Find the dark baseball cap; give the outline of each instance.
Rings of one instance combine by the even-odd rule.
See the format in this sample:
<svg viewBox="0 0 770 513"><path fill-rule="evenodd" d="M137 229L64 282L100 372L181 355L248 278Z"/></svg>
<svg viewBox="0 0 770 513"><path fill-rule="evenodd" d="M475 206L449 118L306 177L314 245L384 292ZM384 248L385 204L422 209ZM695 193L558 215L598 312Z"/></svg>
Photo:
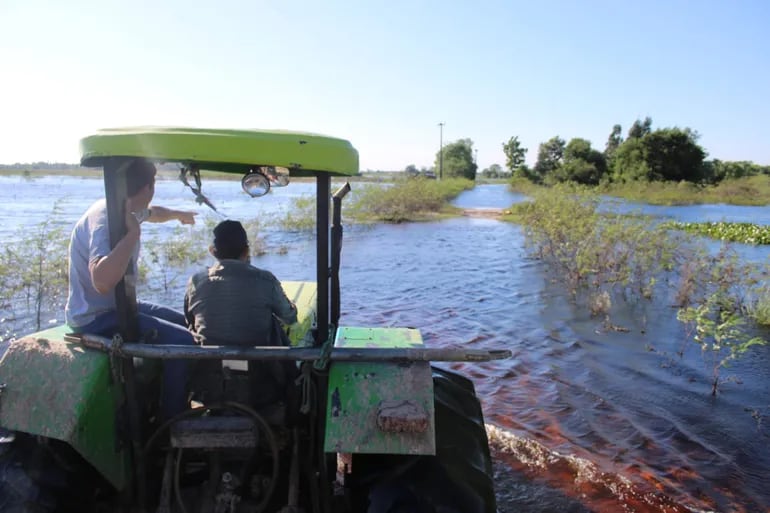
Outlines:
<svg viewBox="0 0 770 513"><path fill-rule="evenodd" d="M246 231L239 221L230 220L226 220L219 223L214 229L214 245L217 250L227 253L239 252L248 246L248 239Z"/></svg>

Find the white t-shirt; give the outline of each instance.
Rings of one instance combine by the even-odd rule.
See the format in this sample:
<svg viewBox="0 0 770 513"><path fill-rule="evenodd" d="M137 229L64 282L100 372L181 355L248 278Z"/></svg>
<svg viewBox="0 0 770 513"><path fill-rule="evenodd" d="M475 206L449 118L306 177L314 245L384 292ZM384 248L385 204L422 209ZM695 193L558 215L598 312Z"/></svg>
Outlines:
<svg viewBox="0 0 770 513"><path fill-rule="evenodd" d="M94 287L90 276L89 263L110 254L111 249L106 204L104 198L94 203L77 222L72 232L69 247L69 291L67 303L65 307L65 320L71 328L83 327L93 321L98 315L116 309L114 289L104 294L98 293ZM135 277L140 244L138 242L133 256L134 273ZM144 213L139 213L138 218L143 222L149 215Z"/></svg>

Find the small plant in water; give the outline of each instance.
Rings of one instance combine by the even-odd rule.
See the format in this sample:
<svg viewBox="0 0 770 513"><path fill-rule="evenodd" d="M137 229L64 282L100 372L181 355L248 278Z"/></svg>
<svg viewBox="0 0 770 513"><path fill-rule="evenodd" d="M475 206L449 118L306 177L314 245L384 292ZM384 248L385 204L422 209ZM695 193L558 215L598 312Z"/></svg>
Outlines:
<svg viewBox="0 0 770 513"><path fill-rule="evenodd" d="M59 210L56 204L47 219L34 227L20 230L17 236L18 245L7 247L0 260L0 300L2 309L8 312L23 304L28 312L32 312L32 320L36 330L41 330L44 315L63 309L63 305L66 295L68 280L67 250L68 238L63 228L58 222Z"/></svg>
<svg viewBox="0 0 770 513"><path fill-rule="evenodd" d="M315 210L316 206L315 198L311 196L302 196L292 199L292 204L286 213L284 218L279 221L281 225L285 230L310 231L314 229L316 224L316 214Z"/></svg>
<svg viewBox="0 0 770 513"><path fill-rule="evenodd" d="M180 277L186 279L189 274L188 270L190 266L202 260L206 254L206 250L196 237L187 232L187 228L177 226L172 235L150 239L144 243L145 259L148 264L145 278L151 289L160 289L166 294ZM156 283L160 282L160 288Z"/></svg>
<svg viewBox="0 0 770 513"><path fill-rule="evenodd" d="M729 299L716 292L704 303L682 309L677 313L677 318L691 327L693 340L700 345L707 365L711 368L712 376L712 395L716 395L719 385L725 381L720 379L720 370L753 346L767 344L761 337L749 337L743 327L745 321L735 310Z"/></svg>

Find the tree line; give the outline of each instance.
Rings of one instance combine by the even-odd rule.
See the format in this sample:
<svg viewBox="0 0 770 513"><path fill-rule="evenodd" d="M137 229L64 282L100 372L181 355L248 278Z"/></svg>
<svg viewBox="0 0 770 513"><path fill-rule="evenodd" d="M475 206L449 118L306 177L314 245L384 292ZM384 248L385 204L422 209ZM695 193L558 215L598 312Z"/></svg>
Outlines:
<svg viewBox="0 0 770 513"><path fill-rule="evenodd" d="M589 140L577 137L567 141L557 135L538 145L537 162L530 168L525 161L528 149L523 146L517 135L502 143L506 160L504 168L498 164L493 164L479 173L486 178L506 178L525 179L534 183L547 185L569 182L591 185L640 181L683 181L702 184L716 184L723 180L763 174L770 175L770 166L762 166L750 161L724 161L717 159L707 160L707 152L698 142L699 134L691 128L670 127L653 129L651 117L634 120L624 137L622 125L616 124L612 127L603 150L594 148ZM418 169L412 164L404 170L411 176L476 179L478 169L474 156L473 141L467 137L447 144L435 154L434 167Z"/></svg>
<svg viewBox="0 0 770 513"><path fill-rule="evenodd" d="M707 152L698 144L699 134L692 129L675 127L653 129L651 117L633 122L624 139L621 125L617 124L612 127L603 151L593 148L590 141L583 138L574 138L567 142L557 135L539 145L536 164L531 168L525 164L526 151L516 135L503 144L507 169L514 178L522 178L540 184L571 182L589 185L612 182L651 181L683 181L707 184L715 184L723 180L761 174L770 174L770 166L762 166L749 161L722 161L718 159L706 160Z"/></svg>

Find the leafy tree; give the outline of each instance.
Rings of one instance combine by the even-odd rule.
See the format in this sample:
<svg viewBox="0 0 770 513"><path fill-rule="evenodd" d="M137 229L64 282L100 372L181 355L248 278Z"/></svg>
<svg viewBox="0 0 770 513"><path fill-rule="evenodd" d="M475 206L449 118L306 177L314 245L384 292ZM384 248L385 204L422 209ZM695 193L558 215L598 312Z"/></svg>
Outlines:
<svg viewBox="0 0 770 513"><path fill-rule="evenodd" d="M767 173L767 166L762 166L750 161L722 161L718 159L704 162L703 170L704 180L712 183L716 183L726 179L733 179Z"/></svg>
<svg viewBox="0 0 770 513"><path fill-rule="evenodd" d="M525 157L528 149L523 147L517 136L509 138L508 142L503 142L503 150L506 156L506 166L510 171L513 174L523 166L525 162Z"/></svg>
<svg viewBox="0 0 770 513"><path fill-rule="evenodd" d="M613 156L611 166L613 171L612 178L615 181L628 182L626 181L651 180L649 167L646 160L646 150L641 138L629 138L620 145Z"/></svg>
<svg viewBox="0 0 770 513"><path fill-rule="evenodd" d="M475 180L477 166L473 158L473 143L471 139L465 138L445 145L443 149L443 178L465 178L471 180ZM440 170L439 152L436 152L435 168Z"/></svg>
<svg viewBox="0 0 770 513"><path fill-rule="evenodd" d="M604 154L592 148L591 144L588 140L580 138L573 138L565 148L564 153L563 164L555 173L554 178L559 181L569 181L591 185L596 185L607 172L606 160Z"/></svg>
<svg viewBox="0 0 770 513"><path fill-rule="evenodd" d="M538 181L542 181L547 175L557 169L561 164L565 147L565 141L558 136L556 136L539 145L537 162L534 167L534 176L536 176Z"/></svg>
<svg viewBox="0 0 770 513"><path fill-rule="evenodd" d="M611 158L617 149L623 141L623 138L621 134L622 128L620 124L615 124L608 138L605 148L604 154L607 160L611 159Z"/></svg>
<svg viewBox="0 0 770 513"><path fill-rule="evenodd" d="M636 138L640 138L652 132L651 131L652 119L649 117L645 117L644 121L636 120L632 125L628 133L628 139Z"/></svg>
<svg viewBox="0 0 770 513"><path fill-rule="evenodd" d="M613 158L614 179L623 181L638 180L666 180L698 182L704 178L704 165L705 151L697 143L697 133L689 129L668 128L655 130L640 137L629 137L617 150Z"/></svg>
<svg viewBox="0 0 770 513"><path fill-rule="evenodd" d="M539 182L540 178L534 171L534 170L525 164L523 164L511 175L513 179L518 179L523 178L535 183Z"/></svg>
<svg viewBox="0 0 770 513"><path fill-rule="evenodd" d="M703 163L706 153L697 143L697 134L689 129L667 128L657 130L647 135L643 139L647 152L646 156L651 175L656 180L666 180L698 182L702 179Z"/></svg>
<svg viewBox="0 0 770 513"><path fill-rule="evenodd" d="M500 178L506 175L508 173L505 173L500 165L495 163L491 165L480 173L486 178Z"/></svg>
<svg viewBox="0 0 770 513"><path fill-rule="evenodd" d="M410 176L419 174L419 170L417 168L414 164L407 165L404 171L407 175L411 175Z"/></svg>

